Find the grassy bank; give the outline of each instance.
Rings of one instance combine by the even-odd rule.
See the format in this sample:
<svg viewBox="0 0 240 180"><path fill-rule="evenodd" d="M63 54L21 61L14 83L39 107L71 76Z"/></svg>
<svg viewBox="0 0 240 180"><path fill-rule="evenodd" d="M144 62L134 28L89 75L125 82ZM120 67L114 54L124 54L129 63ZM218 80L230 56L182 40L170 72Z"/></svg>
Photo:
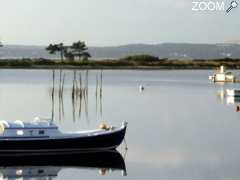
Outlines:
<svg viewBox="0 0 240 180"><path fill-rule="evenodd" d="M4 59L0 60L0 68L28 68L32 69L37 68L51 69L55 68L76 69L211 69L219 67L221 65L223 65L230 69L240 69L240 59L222 59L202 60L198 59L194 60L177 60L159 59L154 57L148 56L144 57L140 56L132 56L121 59L117 60L98 60L80 61L82 62L65 60L63 61L58 60L40 59Z"/></svg>

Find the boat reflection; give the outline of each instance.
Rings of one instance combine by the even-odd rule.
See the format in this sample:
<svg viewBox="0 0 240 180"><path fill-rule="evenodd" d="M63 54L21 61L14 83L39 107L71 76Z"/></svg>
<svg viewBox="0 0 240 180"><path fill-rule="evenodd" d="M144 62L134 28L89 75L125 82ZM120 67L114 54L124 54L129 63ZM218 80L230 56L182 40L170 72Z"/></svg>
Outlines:
<svg viewBox="0 0 240 180"><path fill-rule="evenodd" d="M64 169L69 167L79 169L83 169L94 170L101 175L106 175L115 171L121 171L123 176L127 176L126 169L124 159L120 153L116 151L103 151L101 152L92 152L70 153L48 153L43 155L37 154L25 154L5 155L0 155L0 179L15 179L22 178L20 179L39 178L50 179L54 177L57 177L59 172Z"/></svg>
<svg viewBox="0 0 240 180"><path fill-rule="evenodd" d="M218 99L220 100L222 104L231 105L240 105L240 96L230 96L226 94L226 90L222 89L218 91L217 94Z"/></svg>
<svg viewBox="0 0 240 180"><path fill-rule="evenodd" d="M228 96L226 98L226 104L230 105L239 104L240 104L240 97Z"/></svg>

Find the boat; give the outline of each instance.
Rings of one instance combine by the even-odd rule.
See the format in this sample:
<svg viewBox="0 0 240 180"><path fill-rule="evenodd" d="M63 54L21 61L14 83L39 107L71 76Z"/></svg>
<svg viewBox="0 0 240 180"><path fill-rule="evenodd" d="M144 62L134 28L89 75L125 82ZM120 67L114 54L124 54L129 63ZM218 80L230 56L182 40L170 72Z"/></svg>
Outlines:
<svg viewBox="0 0 240 180"><path fill-rule="evenodd" d="M32 122L25 122L18 120L12 123L5 121L0 121L0 154L15 153L33 153L66 152L90 151L109 150L115 149L123 142L125 135L127 126L127 122L123 122L121 127L109 126L103 122L98 129L86 131L64 133L60 131L58 127L53 123L39 118Z"/></svg>
<svg viewBox="0 0 240 180"><path fill-rule="evenodd" d="M220 66L220 69L215 73L211 76L209 76L209 80L210 80L214 82L234 82L236 81L236 77L230 72L226 72L225 69L225 67L224 66Z"/></svg>
<svg viewBox="0 0 240 180"><path fill-rule="evenodd" d="M227 96L236 97L240 97L240 90L234 89L226 89L226 92Z"/></svg>
<svg viewBox="0 0 240 180"><path fill-rule="evenodd" d="M68 152L64 153L58 153L39 155L26 153L26 155L19 154L17 153L13 155L1 156L0 167L0 176L10 179L23 178L34 178L53 177L57 177L59 172L63 169L67 168L71 168L85 170L83 169L92 170L98 170L101 175L106 175L108 172L119 171L123 172L121 174L125 176L127 175L126 169L125 162L122 156L118 151L114 150L106 150L108 151L90 152L80 152L72 153Z"/></svg>

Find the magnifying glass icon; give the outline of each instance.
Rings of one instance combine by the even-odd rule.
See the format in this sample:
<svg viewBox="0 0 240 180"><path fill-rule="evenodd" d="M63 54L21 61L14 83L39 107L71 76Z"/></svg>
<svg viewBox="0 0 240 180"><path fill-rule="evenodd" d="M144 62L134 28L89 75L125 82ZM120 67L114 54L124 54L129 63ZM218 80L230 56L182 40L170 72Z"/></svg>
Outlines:
<svg viewBox="0 0 240 180"><path fill-rule="evenodd" d="M236 8L238 5L237 1L233 1L230 3L230 7L225 11L228 13L234 8Z"/></svg>

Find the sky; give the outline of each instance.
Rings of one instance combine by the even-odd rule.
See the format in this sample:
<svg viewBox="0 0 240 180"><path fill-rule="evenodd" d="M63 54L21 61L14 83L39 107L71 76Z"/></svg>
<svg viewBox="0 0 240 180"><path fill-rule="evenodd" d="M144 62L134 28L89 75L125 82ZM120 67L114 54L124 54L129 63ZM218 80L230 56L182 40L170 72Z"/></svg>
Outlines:
<svg viewBox="0 0 240 180"><path fill-rule="evenodd" d="M150 44L167 43L169 42L176 43L184 42L189 43L212 43L235 42L240 42L240 20L240 6L234 9L228 14L224 11L192 11L193 1L199 1L197 0L119 0L121 1L113 0L0 0L0 39L5 44L38 45L44 45L62 42L66 44L70 44L75 41L80 40L84 41L90 46L111 46L142 43ZM232 0L223 0L227 7ZM215 2L218 0L211 0Z"/></svg>

